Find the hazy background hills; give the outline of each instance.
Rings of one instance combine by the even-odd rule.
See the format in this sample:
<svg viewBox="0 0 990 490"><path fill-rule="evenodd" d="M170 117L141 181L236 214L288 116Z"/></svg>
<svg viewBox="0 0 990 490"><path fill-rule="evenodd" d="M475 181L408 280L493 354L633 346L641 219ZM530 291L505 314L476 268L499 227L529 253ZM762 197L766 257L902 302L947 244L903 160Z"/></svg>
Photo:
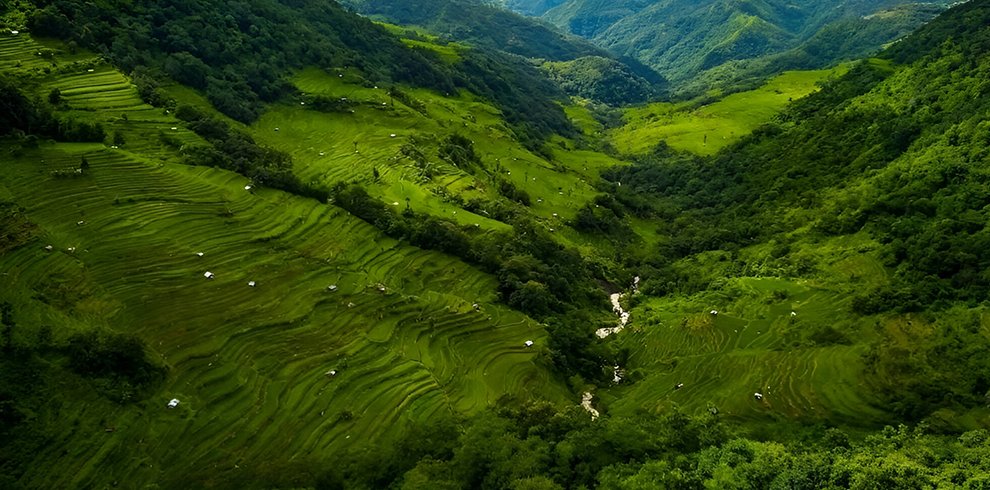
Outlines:
<svg viewBox="0 0 990 490"><path fill-rule="evenodd" d="M412 0L344 0L344 4L362 14L376 19L425 30L452 41L465 42L489 51L503 52L532 60L537 64L548 62L554 63L544 67L568 94L613 104L634 103L665 95L668 83L665 78L633 57L617 55L580 37L562 32L548 23L511 12L498 6L473 0L438 0L426 4Z"/></svg>
<svg viewBox="0 0 990 490"><path fill-rule="evenodd" d="M683 83L702 75L707 80L738 79L784 69L820 67L839 60L859 58L908 33L936 15L949 2L935 1L910 2L900 0L839 2L835 1L729 0L686 1L682 0L569 0L559 3L514 1L506 2L506 6L528 14L537 15L566 31L586 38L620 55L634 58L655 69L674 82ZM678 90L701 89L696 84Z"/></svg>

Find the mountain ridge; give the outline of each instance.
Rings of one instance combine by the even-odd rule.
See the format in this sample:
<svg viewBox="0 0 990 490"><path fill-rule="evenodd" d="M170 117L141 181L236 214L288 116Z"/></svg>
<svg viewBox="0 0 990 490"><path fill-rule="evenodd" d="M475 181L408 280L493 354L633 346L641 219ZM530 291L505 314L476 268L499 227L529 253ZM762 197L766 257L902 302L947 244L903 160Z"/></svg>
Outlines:
<svg viewBox="0 0 990 490"><path fill-rule="evenodd" d="M698 3L674 1L655 2L635 0L605 5L584 0L571 0L545 13L542 17L564 29L586 37L618 53L637 58L677 83L685 82L727 62L753 60L796 49L839 20L861 19L881 11L888 12L886 16L873 17L874 22L894 24L912 15L890 17L891 7L926 12L922 18L910 21L912 30L934 16L927 5L945 5L945 2L849 2L837 7L832 4L819 2L805 2L789 3L773 0L729 2L714 0ZM799 65L787 64L782 69L805 68L823 68L834 62L847 60L862 55L862 51L851 51L838 44L830 48L828 57L812 64ZM905 33L904 28L878 29L873 39L861 39L857 49L861 50L868 45L875 49ZM587 22L593 22L594 28L587 28Z"/></svg>

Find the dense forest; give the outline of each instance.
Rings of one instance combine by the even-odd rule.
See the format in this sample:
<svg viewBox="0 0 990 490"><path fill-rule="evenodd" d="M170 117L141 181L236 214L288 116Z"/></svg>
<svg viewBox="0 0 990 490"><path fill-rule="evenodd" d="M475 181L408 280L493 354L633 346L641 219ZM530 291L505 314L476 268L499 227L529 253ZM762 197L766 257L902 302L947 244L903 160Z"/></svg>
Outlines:
<svg viewBox="0 0 990 490"><path fill-rule="evenodd" d="M954 487L980 489L987 481L986 465L990 460L987 430L975 430L956 436L941 435L927 427L889 426L857 442L839 428L805 427L784 443L734 436L717 415L689 416L678 412L593 422L578 411L559 413L546 404L503 399L492 409L461 428L450 422L434 422L393 448L354 453L334 469L315 476L316 488L422 488L547 489L576 488L633 489L773 488L800 489L842 488L867 489Z"/></svg>

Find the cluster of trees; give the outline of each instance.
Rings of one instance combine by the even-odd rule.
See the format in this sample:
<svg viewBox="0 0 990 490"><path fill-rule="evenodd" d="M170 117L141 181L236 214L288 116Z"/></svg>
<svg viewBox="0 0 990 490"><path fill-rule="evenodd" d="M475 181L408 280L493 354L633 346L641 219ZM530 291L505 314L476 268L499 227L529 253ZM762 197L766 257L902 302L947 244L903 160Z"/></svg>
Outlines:
<svg viewBox="0 0 990 490"><path fill-rule="evenodd" d="M488 411L468 421L440 420L416 427L388 446L357 448L339 459L329 468L319 465L248 469L235 476L234 485L251 483L268 488L313 487L323 490L370 488L396 488L556 490L567 488L598 488L611 490L662 489L702 490L707 488L734 489L767 488L793 489L850 488L857 489L984 488L990 480L990 433L980 429L957 435L943 434L930 425L886 427L857 441L837 428L813 426L790 431L776 442L734 433L716 415L688 416L673 408L662 415L639 413L634 417L608 417L594 421L578 407L561 412L546 403L504 398Z"/></svg>
<svg viewBox="0 0 990 490"><path fill-rule="evenodd" d="M39 231L38 226L28 219L26 209L9 202L0 201L0 254L8 252L27 244L31 239L37 235Z"/></svg>
<svg viewBox="0 0 990 490"><path fill-rule="evenodd" d="M65 344L61 349L67 358L69 368L74 372L91 379L100 392L114 401L125 402L135 399L164 380L167 371L165 367L149 360L144 342L139 337L108 331L91 330L70 336Z"/></svg>
<svg viewBox="0 0 990 490"><path fill-rule="evenodd" d="M981 407L990 404L990 358L985 347L986 342L979 311L957 306L950 310L913 316L914 320L898 325L878 325L875 333L882 341L873 343L865 358L877 391L893 412L905 420L918 421L930 416L929 423L950 427L956 410L972 407Z"/></svg>
<svg viewBox="0 0 990 490"><path fill-rule="evenodd" d="M31 99L20 90L20 84L7 76L0 75L0 107L4 108L0 117L0 136L17 135L25 138L29 144L38 137L44 137L73 142L101 142L107 137L102 124L65 117L58 117L55 113L55 108L62 102L60 96L49 96L45 102L39 98Z"/></svg>
<svg viewBox="0 0 990 490"><path fill-rule="evenodd" d="M481 165L480 159L474 150L473 142L465 136L457 133L453 133L444 138L440 143L438 149L438 156L464 171L470 173Z"/></svg>
<svg viewBox="0 0 990 490"><path fill-rule="evenodd" d="M629 240L632 236L632 231L623 219L627 215L626 206L617 200L612 194L602 194L578 210L577 214L571 225L577 230L588 233L599 233L611 236L618 241Z"/></svg>
<svg viewBox="0 0 990 490"><path fill-rule="evenodd" d="M182 148L187 164L213 166L237 172L249 178L257 185L263 185L323 201L328 197L327 191L302 183L292 171L291 157L286 153L259 145L246 133L232 129L227 123L192 106L180 105L176 111L176 117L187 122L189 128L207 140L211 145L190 145Z"/></svg>
<svg viewBox="0 0 990 490"><path fill-rule="evenodd" d="M660 96L666 85L662 80L651 82L635 73L628 67L613 59L597 56L587 56L568 61L543 63L542 67L551 79L558 83L564 91L571 95L593 100L616 106L626 104L641 103Z"/></svg>
<svg viewBox="0 0 990 490"><path fill-rule="evenodd" d="M83 400L96 403L125 404L138 402L155 391L167 375L167 368L151 358L144 342L136 336L105 330L83 330L65 337L54 332L52 326L35 324L27 320L29 315L19 315L12 304L0 301L0 488L23 488L16 482L39 453L64 442L67 430L78 428L79 419L75 419L75 428L64 409L65 405Z"/></svg>

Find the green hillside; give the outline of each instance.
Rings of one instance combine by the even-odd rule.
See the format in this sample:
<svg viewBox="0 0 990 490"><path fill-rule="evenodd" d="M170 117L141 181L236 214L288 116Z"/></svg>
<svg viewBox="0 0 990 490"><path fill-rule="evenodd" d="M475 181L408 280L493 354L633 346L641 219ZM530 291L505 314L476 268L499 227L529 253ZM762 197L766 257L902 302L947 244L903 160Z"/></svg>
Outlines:
<svg viewBox="0 0 990 490"><path fill-rule="evenodd" d="M846 71L846 65L829 70L795 71L782 73L755 90L738 92L711 103L700 105L696 101L677 103L654 103L639 107L630 107L623 110L623 124L609 131L610 142L620 153L628 155L640 155L650 152L659 144L664 144L674 149L702 155L712 155L743 138L759 127L769 122L791 102L806 96L817 90L819 84Z"/></svg>
<svg viewBox="0 0 990 490"><path fill-rule="evenodd" d="M578 37L561 34L549 26L528 18L472 0L445 0L426 3L401 0L347 0L345 3L363 14L382 18L401 25L417 26L445 37L470 43L487 48L501 50L529 58L539 58L553 60L568 60L584 56L606 56L605 51Z"/></svg>
<svg viewBox="0 0 990 490"><path fill-rule="evenodd" d="M61 97L56 116L100 123L115 144L6 141L0 191L4 205L3 271L19 287L3 289L5 335L2 388L7 443L2 447L5 476L27 487L105 486L115 481L160 482L167 486L207 485L269 477L264 468L289 464L289 459L317 451L324 454L393 441L411 424L476 412L508 392L562 402L569 397L537 357L545 351L546 334L539 324L499 304L495 279L447 255L421 250L391 239L338 208L274 190L247 188L253 182L232 172L182 165L179 147L205 143L182 120L142 102L128 79L90 55L54 55L58 70L49 74L29 63L43 47L24 34L0 38L3 68L19 72L38 96L58 87ZM110 330L144 344L150 364L168 369L164 380L121 388L114 375L73 367L75 336ZM173 396L182 402L176 410L164 407ZM64 471L51 472L50 461L59 461ZM49 393L50 400L34 398L31 393ZM526 349L525 340L534 340L539 347ZM78 448L70 454L61 453L61 447ZM13 367L25 362L31 373ZM285 433L310 435L284 439Z"/></svg>
<svg viewBox="0 0 990 490"><path fill-rule="evenodd" d="M924 19L931 5L845 3L845 8L767 1L723 3L679 26L697 51L670 55L708 70L676 90L702 90L691 101L624 104L655 97L656 84L601 52L536 60L493 48L509 30L499 7L576 13L593 2L489 2L478 18L437 3L407 12L425 22L400 25L364 18L336 4L307 1L89 2L0 2L0 296L0 488L518 489L757 488L983 488L990 479L990 214L988 159L990 100L990 0L960 3L880 53L867 45ZM582 27L604 33L641 13L698 13L698 5L645 1L603 2ZM823 69L779 71L795 60L825 60L835 42L872 57ZM844 31L882 17L894 25L845 37ZM464 19L479 26L475 37L452 35ZM520 43L539 52L541 37L551 29Z"/></svg>
<svg viewBox="0 0 990 490"><path fill-rule="evenodd" d="M787 2L772 0L733 2L713 0L703 2L630 0L619 2L603 2L595 0L570 0L544 13L543 18L568 31L585 37L617 53L638 59L675 83L679 92L695 95L712 85L732 87L753 77L761 78L790 69L823 69L836 62L859 58L908 33L936 15L945 2L809 2Z"/></svg>
<svg viewBox="0 0 990 490"><path fill-rule="evenodd" d="M632 57L618 58L607 51L575 36L562 34L549 25L475 0L447 0L424 3L405 0L350 0L345 3L363 14L398 24L423 29L444 39L467 43L491 51L502 51L534 60L538 63L551 62L553 67L550 71L552 77L569 95L592 99L614 105L643 102L664 95L667 88L665 79Z"/></svg>
<svg viewBox="0 0 990 490"><path fill-rule="evenodd" d="M400 480L406 487L549 488L977 488L987 480L987 346L990 323L986 299L987 162L984 141L988 98L984 95L990 3L976 0L957 7L877 59L866 60L785 111L781 118L707 159L661 147L629 166L606 171L609 196L597 199L584 220L590 233L596 225L657 235L648 251L638 244L621 250L625 265L639 276L638 292L621 301L631 313L628 328L606 340L618 349L620 382L596 392L592 404L602 415L593 423L577 412L553 412L538 404L523 407L499 405L471 424L440 458L424 458Z"/></svg>
<svg viewBox="0 0 990 490"><path fill-rule="evenodd" d="M566 0L500 0L500 4L509 9L526 15L537 16L541 15L552 8L564 2Z"/></svg>
<svg viewBox="0 0 990 490"><path fill-rule="evenodd" d="M830 341L868 349L862 389L870 390L899 416L919 420L941 409L958 413L954 423L970 425L968 410L976 420L986 421L982 368L972 369L982 360L965 349L942 350L952 342L985 342L985 269L983 151L973 144L986 113L985 97L971 97L985 70L986 4L977 1L954 9L952 16L935 22L904 42L907 47L928 42L929 49L894 50L886 54L908 64L898 65L887 59L865 61L818 92L794 104L778 122L766 126L708 161L661 151L609 177L622 182L621 191L661 196L652 213L678 217L665 226L660 251L668 260L653 260L654 278L643 272L643 291L699 295L697 310L718 309L748 294L728 278L770 275L804 279L825 296L838 293L843 298L824 301L832 307L814 306L787 286L781 286L779 297L803 319L803 308L814 308L816 319L804 328L827 328ZM948 36L948 23L973 30L950 41L926 38L936 31ZM752 324L755 314L735 306L726 313ZM669 306L647 302L647 308L669 313ZM903 356L914 356L911 370L903 370ZM916 342L905 348L905 336L914 337ZM932 86L943 87L938 95L930 92ZM950 398L939 393L944 389L956 394ZM771 324L761 332L784 328ZM762 311L755 317L771 319Z"/></svg>

